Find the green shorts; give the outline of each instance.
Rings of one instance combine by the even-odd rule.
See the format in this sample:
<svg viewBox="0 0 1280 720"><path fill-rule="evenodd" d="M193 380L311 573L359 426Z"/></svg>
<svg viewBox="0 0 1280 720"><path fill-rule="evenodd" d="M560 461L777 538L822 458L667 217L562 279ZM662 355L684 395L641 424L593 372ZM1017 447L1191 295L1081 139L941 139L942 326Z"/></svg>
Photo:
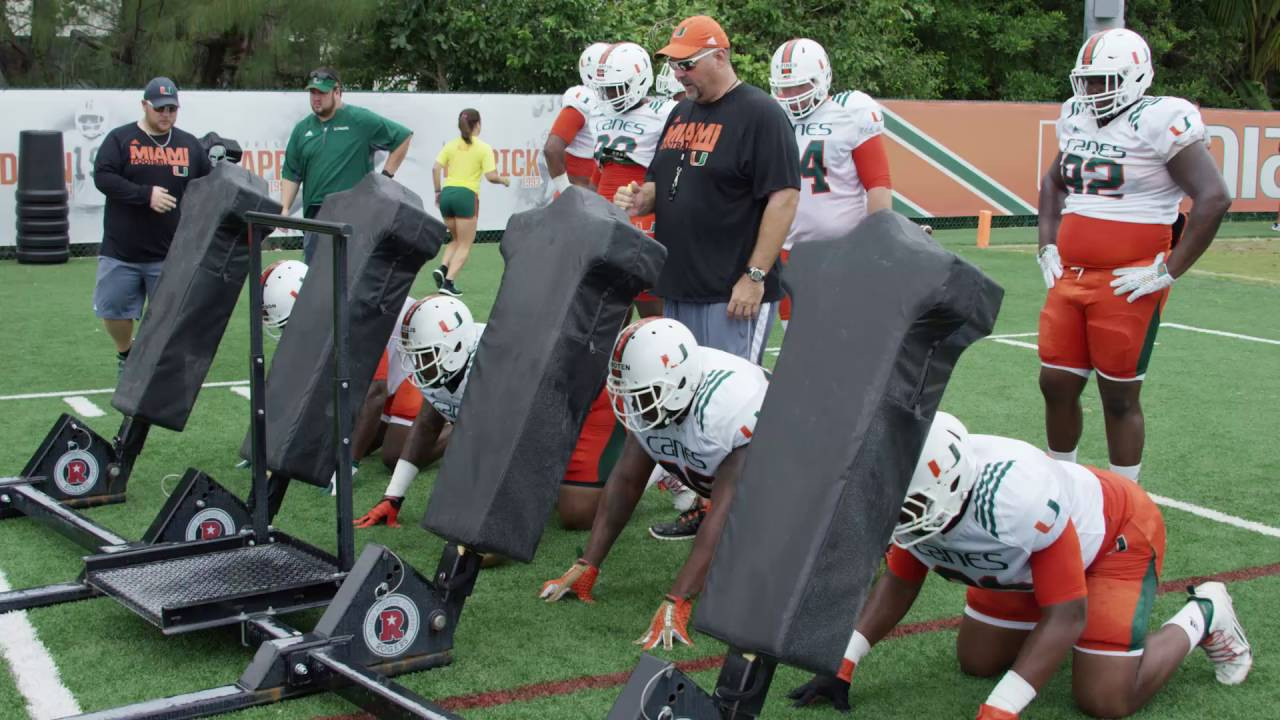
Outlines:
<svg viewBox="0 0 1280 720"><path fill-rule="evenodd" d="M476 215L477 203L476 193L468 188L456 186L449 186L442 189L439 206L443 217L471 218Z"/></svg>

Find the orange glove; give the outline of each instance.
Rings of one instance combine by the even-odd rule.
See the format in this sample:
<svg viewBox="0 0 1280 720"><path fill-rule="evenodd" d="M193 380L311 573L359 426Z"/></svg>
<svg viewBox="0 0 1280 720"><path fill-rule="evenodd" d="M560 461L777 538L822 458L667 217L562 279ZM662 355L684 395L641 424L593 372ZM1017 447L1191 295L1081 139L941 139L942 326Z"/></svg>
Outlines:
<svg viewBox="0 0 1280 720"><path fill-rule="evenodd" d="M651 621L648 631L634 643L643 645L643 649L648 650L661 643L666 651L673 649L675 640L692 647L687 628L692 609L692 601L688 598L678 598L667 594Z"/></svg>
<svg viewBox="0 0 1280 720"><path fill-rule="evenodd" d="M599 574L599 569L580 558L559 578L545 582L540 590L539 597L544 599L548 602L556 602L570 592L580 600L587 603L594 603L591 592Z"/></svg>
<svg viewBox="0 0 1280 720"><path fill-rule="evenodd" d="M368 512L353 522L354 526L358 528L368 528L384 523L391 528L397 528L401 527L398 521L398 511L403 499L387 496L380 501Z"/></svg>
<svg viewBox="0 0 1280 720"><path fill-rule="evenodd" d="M984 703L980 706L976 720L1019 720L1019 714L1010 712Z"/></svg>

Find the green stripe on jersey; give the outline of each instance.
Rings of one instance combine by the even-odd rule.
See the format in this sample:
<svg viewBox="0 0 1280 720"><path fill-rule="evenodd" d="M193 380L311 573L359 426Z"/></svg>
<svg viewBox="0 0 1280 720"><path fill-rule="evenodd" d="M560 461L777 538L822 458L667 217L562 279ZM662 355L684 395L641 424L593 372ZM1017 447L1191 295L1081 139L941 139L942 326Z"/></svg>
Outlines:
<svg viewBox="0 0 1280 720"><path fill-rule="evenodd" d="M985 465L980 474L978 485L975 491L976 513L980 525L994 537L999 538L999 532L995 516L995 498L1004 477L1015 461L1007 461L1002 463L993 463Z"/></svg>
<svg viewBox="0 0 1280 720"><path fill-rule="evenodd" d="M705 410L713 394L734 371L711 371L700 392L700 397L695 398L695 416L700 427L705 430Z"/></svg>

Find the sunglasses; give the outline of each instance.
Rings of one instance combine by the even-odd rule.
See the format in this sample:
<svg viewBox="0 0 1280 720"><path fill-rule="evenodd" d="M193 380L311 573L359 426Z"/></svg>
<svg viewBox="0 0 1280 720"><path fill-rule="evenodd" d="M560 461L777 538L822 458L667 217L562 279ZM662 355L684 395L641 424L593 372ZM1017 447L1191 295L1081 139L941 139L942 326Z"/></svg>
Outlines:
<svg viewBox="0 0 1280 720"><path fill-rule="evenodd" d="M179 108L177 105L173 105L162 107L156 107L148 101L148 104L152 110L158 113L163 114L171 113L176 114Z"/></svg>
<svg viewBox="0 0 1280 720"><path fill-rule="evenodd" d="M326 72L312 72L308 78L312 81L332 81L337 82L337 78L331 74Z"/></svg>
<svg viewBox="0 0 1280 720"><path fill-rule="evenodd" d="M687 72L692 71L701 60L710 55L717 52L718 48L711 48L686 59L678 60L669 59L668 64L674 70L679 70L683 72Z"/></svg>

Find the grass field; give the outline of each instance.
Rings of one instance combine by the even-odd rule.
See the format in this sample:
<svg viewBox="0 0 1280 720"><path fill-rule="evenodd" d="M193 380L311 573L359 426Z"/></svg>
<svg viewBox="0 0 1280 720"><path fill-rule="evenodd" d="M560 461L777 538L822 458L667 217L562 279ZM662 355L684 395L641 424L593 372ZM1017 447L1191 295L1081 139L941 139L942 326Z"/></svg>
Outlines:
<svg viewBox="0 0 1280 720"><path fill-rule="evenodd" d="M1151 620L1157 625L1177 610L1184 579L1225 572L1257 659L1248 683L1231 689L1217 684L1204 654L1194 654L1139 718L1273 717L1280 679L1280 621L1268 614L1280 592L1280 459L1275 446L1280 387L1280 240L1272 240L1266 223L1228 224L1207 256L1175 286L1144 390L1148 438L1143 483L1154 494L1264 526L1258 530L1166 507L1170 549L1163 574L1170 591L1160 597ZM571 602L548 606L534 597L542 581L558 576L587 539L549 525L534 563L483 571L457 630L454 665L401 678L402 684L471 718L604 718L640 651L631 641L641 634L689 549L687 544L651 541L644 528L673 516L667 496L650 492L602 570L594 607ZM110 343L90 311L95 262L89 258L50 268L0 262L0 307L5 308L5 348L0 360L0 475L17 473L59 413L70 409L62 397L16 398L12 396L79 390L106 413L87 422L106 438L115 433L120 419L108 402L116 371ZM26 613L80 709L86 711L233 682L253 655L233 628L168 638L112 601L96 599ZM1034 260L1035 229L996 230L990 250L975 249L972 230L938 231L939 241L986 271L1007 290L994 335L965 352L943 403L975 432L1009 435L1044 444L1034 336L1044 291ZM963 588L932 579L907 620L907 632L878 646L859 670L852 697L862 717L969 718L993 683L961 676L954 661L954 619L961 611ZM243 497L248 473L233 468L249 415L247 400L223 386L203 390L185 433L154 430L135 468L126 504L86 511L91 518L129 538L139 537L162 504L164 488L189 466L204 470ZM24 518L0 523L0 571L13 588L72 580L79 568L80 548ZM358 531L357 542L384 542L420 570L434 569L443 541L417 528L435 472L421 474L404 505L405 527ZM302 485L291 492L277 525L325 548L334 547L333 504L328 494ZM478 321L487 317L502 271L496 245L479 246L460 282ZM247 302L243 298L206 382L247 379ZM244 712L238 718L310 718L350 714L354 708L327 694ZM723 645L696 633L694 646L670 652L710 688ZM803 672L783 668L774 682L766 717L841 718L829 708L800 711L786 707L785 691L808 678ZM1068 675L1063 671L1024 714L1026 718L1074 718ZM1105 446L1097 392L1090 386L1084 400L1086 429L1080 461L1106 466ZM360 513L379 498L390 473L370 458L356 475L355 508ZM28 716L11 668L0 676L0 719ZM310 612L290 621L306 629L319 614ZM415 287L415 297L429 290L426 272Z"/></svg>

